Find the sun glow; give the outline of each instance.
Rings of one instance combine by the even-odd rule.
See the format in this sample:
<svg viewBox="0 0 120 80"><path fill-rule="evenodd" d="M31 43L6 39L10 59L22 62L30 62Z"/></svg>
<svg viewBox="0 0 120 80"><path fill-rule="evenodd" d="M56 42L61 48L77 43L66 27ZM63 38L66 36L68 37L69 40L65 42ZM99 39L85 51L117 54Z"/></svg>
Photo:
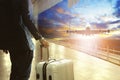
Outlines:
<svg viewBox="0 0 120 80"><path fill-rule="evenodd" d="M97 35L85 35L75 34L74 37L78 39L77 45L79 45L79 47L81 50L88 51L88 52L91 51L96 51L97 49L97 45L99 38L99 36Z"/></svg>

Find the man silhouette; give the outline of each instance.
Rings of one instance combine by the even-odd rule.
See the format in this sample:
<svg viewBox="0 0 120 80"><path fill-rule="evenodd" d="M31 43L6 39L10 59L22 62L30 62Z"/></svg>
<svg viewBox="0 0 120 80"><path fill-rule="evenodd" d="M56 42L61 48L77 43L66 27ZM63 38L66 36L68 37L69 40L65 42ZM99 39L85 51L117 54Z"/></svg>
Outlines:
<svg viewBox="0 0 120 80"><path fill-rule="evenodd" d="M47 41L43 39L42 34L41 36L35 27L35 26L32 22L31 17L30 19L29 5L29 1L27 0L0 0L0 33L0 49L7 50L9 51L10 55L10 59L12 64L11 69L10 80L28 80L30 76L31 64L33 56L33 52L34 48L32 42L31 38L30 40L31 35L30 34L37 40L39 40L44 47L48 47L48 43Z"/></svg>

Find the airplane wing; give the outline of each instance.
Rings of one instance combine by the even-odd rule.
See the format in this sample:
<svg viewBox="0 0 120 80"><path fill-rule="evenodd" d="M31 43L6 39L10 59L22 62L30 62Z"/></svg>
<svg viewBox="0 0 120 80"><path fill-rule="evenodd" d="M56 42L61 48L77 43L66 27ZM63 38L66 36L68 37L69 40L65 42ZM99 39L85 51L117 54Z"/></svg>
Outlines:
<svg viewBox="0 0 120 80"><path fill-rule="evenodd" d="M105 33L109 33L111 31L109 30L68 30L65 32L70 33L74 33L86 35L98 34Z"/></svg>
<svg viewBox="0 0 120 80"><path fill-rule="evenodd" d="M109 33L111 31L109 30L90 30L90 34L98 34L105 33Z"/></svg>

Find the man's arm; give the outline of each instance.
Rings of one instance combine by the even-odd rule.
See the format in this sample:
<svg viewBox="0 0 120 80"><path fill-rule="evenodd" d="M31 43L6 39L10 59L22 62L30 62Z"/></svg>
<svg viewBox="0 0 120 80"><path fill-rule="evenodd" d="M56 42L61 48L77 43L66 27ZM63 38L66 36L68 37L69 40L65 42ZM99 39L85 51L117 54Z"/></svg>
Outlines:
<svg viewBox="0 0 120 80"><path fill-rule="evenodd" d="M23 23L28 29L36 40L39 40L42 46L44 47L48 47L49 45L49 44L42 36L38 31L30 18L29 9L28 4L29 6L28 1L29 0L20 0L22 1L21 5L22 15L21 14L23 22Z"/></svg>
<svg viewBox="0 0 120 80"><path fill-rule="evenodd" d="M42 36L38 31L30 18L29 10L29 6L27 5L29 5L28 0L20 0L22 1L21 5L22 15L21 14L23 21L23 23L28 29L36 40L43 38L42 37Z"/></svg>

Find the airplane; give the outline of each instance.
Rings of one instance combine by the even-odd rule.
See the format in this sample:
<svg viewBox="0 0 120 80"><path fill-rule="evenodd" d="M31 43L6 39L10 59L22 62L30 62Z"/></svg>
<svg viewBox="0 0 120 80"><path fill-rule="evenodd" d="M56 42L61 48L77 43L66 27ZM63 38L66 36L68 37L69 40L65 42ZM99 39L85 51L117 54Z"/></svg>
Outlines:
<svg viewBox="0 0 120 80"><path fill-rule="evenodd" d="M74 33L86 35L90 35L103 33L110 33L110 30L97 29L91 30L90 27L86 27L86 29L84 30L67 30L66 33Z"/></svg>

